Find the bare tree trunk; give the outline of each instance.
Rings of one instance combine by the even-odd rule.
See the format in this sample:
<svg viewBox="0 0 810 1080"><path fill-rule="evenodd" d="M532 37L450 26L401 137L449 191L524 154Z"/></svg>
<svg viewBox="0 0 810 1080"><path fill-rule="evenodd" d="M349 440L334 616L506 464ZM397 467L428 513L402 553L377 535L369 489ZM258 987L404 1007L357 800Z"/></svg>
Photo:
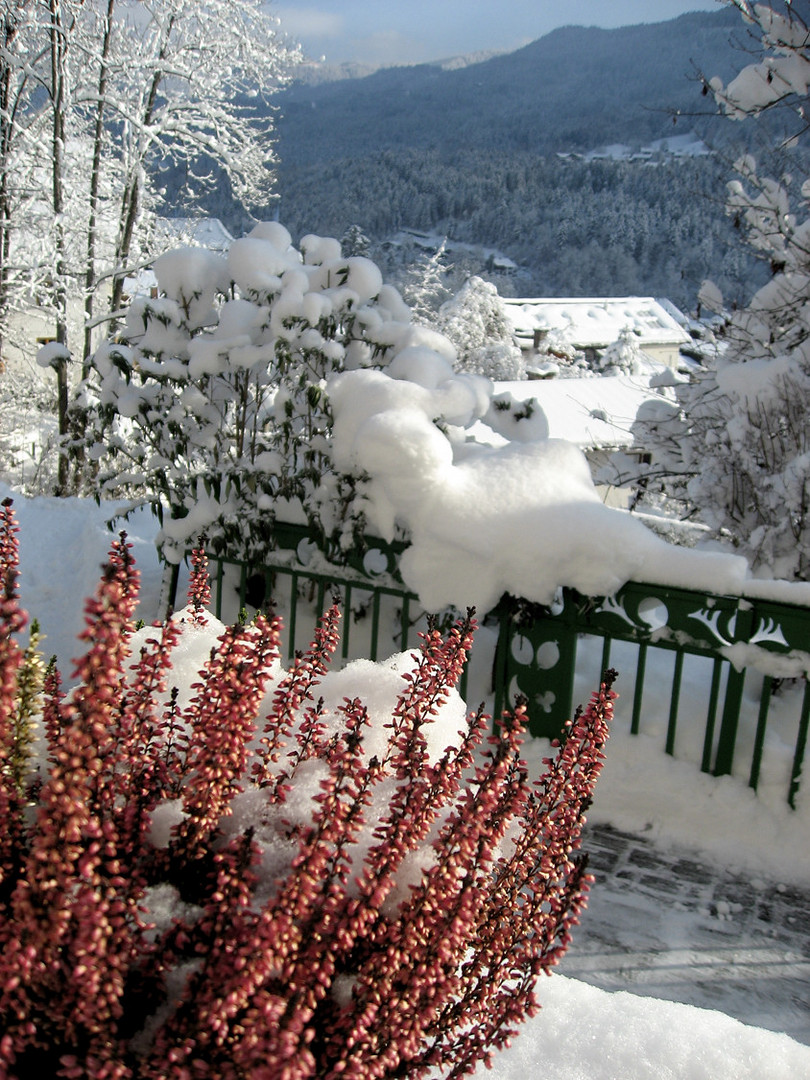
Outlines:
<svg viewBox="0 0 810 1080"><path fill-rule="evenodd" d="M130 257L134 230L140 206L140 183L138 173L134 171L125 188L122 201L119 236L116 253L117 272L114 281L110 306L111 313L118 311L122 303L124 280L124 269ZM164 72L159 69L154 73L141 122L142 130L147 130L152 123L157 94L164 77ZM169 40L176 18L172 16L168 21L165 33L165 41ZM165 45L161 50L159 57L160 62L165 58Z"/></svg>
<svg viewBox="0 0 810 1080"><path fill-rule="evenodd" d="M117 312L122 304L124 281L124 268L129 258L134 231L134 227L138 212L140 197L139 181L137 176L133 176L126 188L122 199L121 224L116 254L116 265L118 269L114 279L110 307L111 314Z"/></svg>
<svg viewBox="0 0 810 1080"><path fill-rule="evenodd" d="M52 152L52 209L54 217L54 234L56 250L54 292L56 331L56 339L60 344L67 345L67 291L65 278L67 265L64 225L64 170L65 126L65 79L66 39L59 0L49 0L49 10L51 18L49 33L51 62Z"/></svg>
<svg viewBox="0 0 810 1080"><path fill-rule="evenodd" d="M108 0L104 24L98 86L98 98L95 122L89 198L89 213L85 278L85 326L82 371L82 378L86 379L89 374L89 362L92 351L92 322L94 310L94 291L96 283L96 262L97 225L101 168L109 57L112 35L112 24L115 0Z"/></svg>
<svg viewBox="0 0 810 1080"><path fill-rule="evenodd" d="M13 73L9 60L0 58L0 374L4 369L4 358L5 330L9 301L11 202L10 177L10 155L16 119L16 102L12 101L12 87ZM0 34L2 38L3 56L9 50L16 35L19 23L17 9L7 8L4 13Z"/></svg>
<svg viewBox="0 0 810 1080"><path fill-rule="evenodd" d="M54 217L54 235L56 251L54 274L55 338L58 343L68 347L67 295L67 260L64 225L64 157L66 124L65 119L65 69L67 45L61 3L57 0L48 0L51 23L49 29L51 68L52 145L52 209ZM67 433L67 370L65 361L61 361L57 371L59 402L59 428L60 440L56 495L68 494L69 468L68 453L63 440Z"/></svg>

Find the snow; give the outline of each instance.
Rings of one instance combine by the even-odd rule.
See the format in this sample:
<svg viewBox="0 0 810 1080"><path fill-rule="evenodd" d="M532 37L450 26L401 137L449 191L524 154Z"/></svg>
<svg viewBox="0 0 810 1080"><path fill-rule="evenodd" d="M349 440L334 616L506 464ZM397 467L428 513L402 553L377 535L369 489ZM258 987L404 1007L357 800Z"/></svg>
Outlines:
<svg viewBox="0 0 810 1080"><path fill-rule="evenodd" d="M566 1080L689 1080L775 1080L810 1075L810 1049L783 1035L742 1024L718 1012L621 992L608 993L559 974L538 984L541 1012L524 1026L512 1047L496 1056L491 1076L496 1080L520 1080L539 1071ZM590 819L655 838L657 844L700 851L725 865L785 883L810 886L810 865L798 855L805 851L810 815L810 799L805 798L794 813L782 801L767 802L733 778L710 778L688 763L667 758L652 738L617 729L613 733ZM26 499L0 484L0 497L12 496L21 528L21 590L24 606L39 618L47 636L46 649L58 653L63 669L79 647L75 642L83 598L91 592L112 536L105 527L105 508L81 499ZM387 707L399 660L383 665L361 662L333 675L330 693L334 701L347 692L367 698L379 717ZM142 575L142 600L138 614L149 622L157 612L161 573L154 551L155 523L147 514L138 514L127 528ZM187 688L195 665L205 660L210 643L208 634L185 632L176 659L175 677ZM153 916L169 918L176 901L173 890L152 890L148 899ZM178 808L168 805L155 823L156 838L170 827ZM530 767L548 752L548 745L539 739L526 748ZM460 712L457 699L446 720L457 731ZM285 859L289 854L268 844L267 858ZM238 815L251 815L249 797L236 807Z"/></svg>
<svg viewBox="0 0 810 1080"><path fill-rule="evenodd" d="M542 1010L525 1027L510 1049L497 1056L491 1075L500 1080L524 1080L537 1074L564 1080L762 1080L786 1080L807 1075L810 1065L810 1049L782 1035L748 1027L715 1011L703 1010L687 1005L634 996L625 992L609 993L557 975L540 983ZM485 1069L479 1069L475 1076L485 1077Z"/></svg>
<svg viewBox="0 0 810 1080"><path fill-rule="evenodd" d="M36 362L39 366L44 368L57 367L60 362L66 362L70 361L71 357L69 350L62 344L52 341L45 344L37 351L36 358Z"/></svg>
<svg viewBox="0 0 810 1080"><path fill-rule="evenodd" d="M206 326L213 320L213 308L215 294L223 279L223 260L215 253L202 248L184 247L171 250L158 257L152 265L160 287L169 299L183 308L191 328Z"/></svg>
<svg viewBox="0 0 810 1080"><path fill-rule="evenodd" d="M329 383L334 416L333 453L337 469L365 471L369 476L364 509L372 533L393 540L397 525L406 529L411 543L399 566L404 580L428 610L474 606L483 613L491 609L505 591L539 603L551 603L558 586L570 586L587 595L609 595L629 579L703 588L711 592L738 593L748 574L746 561L739 556L691 551L666 544L630 515L602 504L583 453L569 441L544 438L495 446L468 440L462 431L454 445L433 422L439 417L450 425L468 425L482 413L481 383L463 374L427 388L379 370L344 372ZM410 364L407 371L413 379L421 371ZM427 382L436 384L435 369L429 370Z"/></svg>
<svg viewBox="0 0 810 1080"><path fill-rule="evenodd" d="M667 309L652 297L594 298L504 298L503 302L514 332L518 337L531 338L536 330L547 331L552 329L579 348L594 347L604 348L618 339L623 330L629 327L638 335L640 349L659 344L683 345L689 341L688 335Z"/></svg>
<svg viewBox="0 0 810 1080"><path fill-rule="evenodd" d="M723 93L727 98L726 110L732 118L741 119L764 108L791 93L802 96L806 95L810 81L810 62L804 56L793 53L785 56L767 58L762 62L746 67L724 89L717 87L715 91Z"/></svg>
<svg viewBox="0 0 810 1080"><path fill-rule="evenodd" d="M65 681L70 682L72 662L81 647L76 639L83 626L83 601L93 593L107 552L116 534L108 528L107 521L115 510L124 508L122 504L96 505L92 499L44 497L25 498L0 481L0 499L11 498L20 529L20 571L19 586L23 604L31 618L36 618L45 637L42 647L45 656L56 656ZM150 622L157 615L161 572L154 544L155 524L149 512L141 509L131 521L118 526L127 532L141 576L142 587L138 616Z"/></svg>
<svg viewBox="0 0 810 1080"><path fill-rule="evenodd" d="M717 386L722 393L741 403L749 401L760 401L767 405L779 403L780 388L789 380L801 374L800 362L795 356L779 355L772 359L756 358L744 363L727 362L718 364L716 371Z"/></svg>

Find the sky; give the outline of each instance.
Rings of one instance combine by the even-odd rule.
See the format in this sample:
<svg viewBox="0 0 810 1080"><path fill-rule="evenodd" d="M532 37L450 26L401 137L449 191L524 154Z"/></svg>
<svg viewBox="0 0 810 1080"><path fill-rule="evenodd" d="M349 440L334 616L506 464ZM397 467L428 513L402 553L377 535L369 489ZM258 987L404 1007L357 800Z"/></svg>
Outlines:
<svg viewBox="0 0 810 1080"><path fill-rule="evenodd" d="M688 11L717 9L719 0L565 0L455 0L377 0L283 0L272 7L281 20L282 29L300 42L310 60L324 58L330 65L350 61L379 65L421 63L484 50L513 51L563 25L596 26L606 28L668 20Z"/></svg>

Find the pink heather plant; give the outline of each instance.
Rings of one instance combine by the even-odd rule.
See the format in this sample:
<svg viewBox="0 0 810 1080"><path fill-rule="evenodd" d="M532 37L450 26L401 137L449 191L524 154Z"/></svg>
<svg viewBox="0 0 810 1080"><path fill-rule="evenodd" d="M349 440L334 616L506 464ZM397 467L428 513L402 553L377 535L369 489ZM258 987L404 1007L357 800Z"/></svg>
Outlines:
<svg viewBox="0 0 810 1080"><path fill-rule="evenodd" d="M191 570L188 591L189 606L192 613L192 621L199 625L206 625L207 621L205 610L210 602L211 593L210 586L210 581L207 571L207 559L204 548L205 538L201 537L199 546L191 551Z"/></svg>
<svg viewBox="0 0 810 1080"><path fill-rule="evenodd" d="M13 636L26 626L27 619L19 606L16 587L18 568L18 546L10 499L3 500L0 521L0 905L5 897L8 884L18 873L20 844L22 837L22 801L13 765L16 754L15 740L18 676L23 663L23 653Z"/></svg>
<svg viewBox="0 0 810 1080"><path fill-rule="evenodd" d="M183 634L203 634L204 557L196 552L191 604L185 615L152 630L134 659L132 623L138 579L124 536L114 545L95 599L87 604L86 654L77 667L78 687L65 697L55 670L46 679L41 736L47 747L47 772L22 794L11 778L20 651L14 636L25 623L16 595L17 546L11 509L5 504L0 533L0 810L0 1078L66 1077L99 1080L286 1080L425 1076L433 1067L460 1077L507 1043L521 1021L536 1011L535 983L564 953L591 880L574 852L601 765L613 697L611 672L539 780L532 783L519 756L525 709L520 706L484 744L486 716L473 714L457 743L438 755L428 752L428 729L458 679L473 637L471 615L443 637L434 629L426 634L391 715L384 752L366 753L371 721L361 700L347 697L332 715L316 694L338 641L338 605L325 613L309 651L278 677L278 624L260 616L250 625L224 629L186 703L167 689L171 654ZM292 795L314 767L322 771L308 819L293 821ZM264 840L270 821L287 855L268 876ZM148 918L156 894L173 896L171 919ZM234 809L251 798L255 823L244 828ZM172 812L176 822L162 842L154 822Z"/></svg>

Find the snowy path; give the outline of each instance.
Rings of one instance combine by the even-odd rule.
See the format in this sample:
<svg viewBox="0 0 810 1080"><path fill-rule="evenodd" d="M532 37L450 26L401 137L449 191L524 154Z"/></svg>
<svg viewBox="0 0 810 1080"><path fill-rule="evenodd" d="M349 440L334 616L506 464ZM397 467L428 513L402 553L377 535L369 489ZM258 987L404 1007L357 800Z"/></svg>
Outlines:
<svg viewBox="0 0 810 1080"><path fill-rule="evenodd" d="M754 878L735 877L670 848L660 848L642 838L603 825L588 829L582 846L591 856L590 867L596 878L581 925L575 929L572 945L558 970L565 975L607 990L627 990L635 994L676 1001L719 1011L744 1022L787 1034L810 1045L810 894Z"/></svg>

